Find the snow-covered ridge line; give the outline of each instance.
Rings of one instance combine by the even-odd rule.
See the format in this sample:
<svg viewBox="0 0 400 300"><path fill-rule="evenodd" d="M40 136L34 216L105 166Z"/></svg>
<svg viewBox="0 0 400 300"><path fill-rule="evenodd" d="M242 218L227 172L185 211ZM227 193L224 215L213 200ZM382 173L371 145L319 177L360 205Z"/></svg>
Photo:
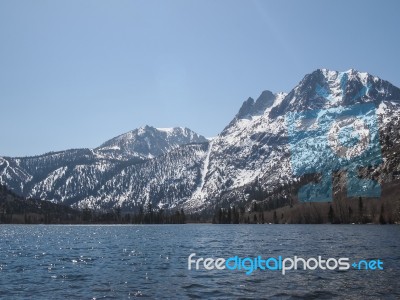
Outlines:
<svg viewBox="0 0 400 300"><path fill-rule="evenodd" d="M107 141L97 148L61 151L40 156L25 158L0 158L0 180L16 192L25 195L81 206L87 204L94 208L107 209L119 205L128 211L146 203L152 203L153 207L168 208L183 207L194 211L211 208L219 203L232 203L250 201L281 188L278 200L287 199L284 187L298 181L292 175L285 116L288 112L351 105L358 103L374 103L380 120L381 133L390 132L390 136L382 141L384 147L387 140L396 144L399 140L400 90L389 83L374 76L352 70L341 72L325 70L317 70L305 76L289 93L274 93L265 90L255 101L251 98L244 102L238 113L218 136L207 139L185 127L159 128L144 126L120 135ZM400 168L395 156L385 157L388 168ZM345 82L344 73L348 76Z"/></svg>

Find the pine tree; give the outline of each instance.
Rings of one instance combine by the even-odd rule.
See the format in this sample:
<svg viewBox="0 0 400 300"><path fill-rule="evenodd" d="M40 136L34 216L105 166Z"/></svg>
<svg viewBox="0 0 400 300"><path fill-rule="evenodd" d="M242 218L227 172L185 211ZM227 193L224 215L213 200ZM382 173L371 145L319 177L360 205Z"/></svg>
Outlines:
<svg viewBox="0 0 400 300"><path fill-rule="evenodd" d="M382 203L381 208L379 220L379 223L382 224L386 224L386 221L384 215L384 206Z"/></svg>
<svg viewBox="0 0 400 300"><path fill-rule="evenodd" d="M352 208L349 206L348 209L349 217L349 221L352 222L352 218L353 212Z"/></svg>
<svg viewBox="0 0 400 300"><path fill-rule="evenodd" d="M358 207L359 211L359 223L364 223L363 208L363 204L362 197L359 197Z"/></svg>
<svg viewBox="0 0 400 300"><path fill-rule="evenodd" d="M222 224L223 220L223 212L222 208L219 208L218 217L218 224Z"/></svg>
<svg viewBox="0 0 400 300"><path fill-rule="evenodd" d="M334 217L335 219L334 213L334 211L331 204L329 207L328 218L329 222L333 224L334 222Z"/></svg>
<svg viewBox="0 0 400 300"><path fill-rule="evenodd" d="M227 215L227 219L226 223L231 224L232 218L231 208L229 205Z"/></svg>
<svg viewBox="0 0 400 300"><path fill-rule="evenodd" d="M185 216L183 208L182 208L180 212L180 224L185 224L186 222L186 216Z"/></svg>
<svg viewBox="0 0 400 300"><path fill-rule="evenodd" d="M275 209L273 216L273 218L274 224L278 224L278 219L277 214Z"/></svg>

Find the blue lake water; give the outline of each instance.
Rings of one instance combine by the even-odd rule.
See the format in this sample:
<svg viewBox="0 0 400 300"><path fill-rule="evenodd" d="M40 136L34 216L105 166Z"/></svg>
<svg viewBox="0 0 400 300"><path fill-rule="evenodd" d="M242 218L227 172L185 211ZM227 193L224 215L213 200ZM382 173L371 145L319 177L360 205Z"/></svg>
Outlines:
<svg viewBox="0 0 400 300"><path fill-rule="evenodd" d="M136 298L161 299L263 299L400 299L400 226L356 225L189 225L82 226L0 225L0 299L123 299ZM335 258L348 257L350 261L364 259L379 259L383 261L384 270L360 270L351 268L345 271L315 270L288 270L285 276L279 271L256 270L249 276L242 270L188 270L188 256L195 252L197 257L221 257L240 256L287 257L300 256L305 258L322 256Z"/></svg>

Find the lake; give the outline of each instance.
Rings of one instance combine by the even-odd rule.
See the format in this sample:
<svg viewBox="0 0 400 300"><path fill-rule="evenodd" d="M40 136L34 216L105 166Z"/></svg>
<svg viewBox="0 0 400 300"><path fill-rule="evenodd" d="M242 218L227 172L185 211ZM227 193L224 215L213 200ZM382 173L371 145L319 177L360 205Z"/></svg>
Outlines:
<svg viewBox="0 0 400 300"><path fill-rule="evenodd" d="M253 299L257 298L280 299L383 299L400 299L400 225L229 225L187 224L183 225L153 225L105 226L99 225L85 226L41 225L0 225L0 299L127 299L132 298L169 299ZM288 270L284 276L280 270L256 270L249 275L245 275L245 270L207 270L203 268L188 270L188 256L195 252L197 257L226 258L234 256L245 257L292 257L297 256L307 258L313 257L334 258L346 257L352 261L380 259L383 263L383 269L370 270L351 268L347 270L302 270Z"/></svg>

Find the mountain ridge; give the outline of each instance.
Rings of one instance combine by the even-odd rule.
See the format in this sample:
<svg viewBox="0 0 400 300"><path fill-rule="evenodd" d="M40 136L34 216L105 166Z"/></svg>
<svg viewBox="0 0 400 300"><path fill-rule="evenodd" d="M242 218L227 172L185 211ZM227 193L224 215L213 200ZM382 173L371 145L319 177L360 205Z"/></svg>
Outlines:
<svg viewBox="0 0 400 300"><path fill-rule="evenodd" d="M256 99L248 98L231 121L218 136L209 140L185 127L155 128L147 125L110 139L94 149L73 149L45 154L41 156L20 158L0 157L0 182L6 184L16 192L28 197L36 197L80 207L87 206L100 209L111 208L117 205L129 210L137 210L142 205L151 204L155 207L166 209L177 207L182 207L190 211L212 210L217 206L251 202L256 198L263 201L275 201L283 204L299 200L295 191L303 180L293 175L286 114L298 111L323 110L373 102L379 122L380 140L382 147L383 164L378 169L378 178L381 183L387 182L392 173L400 170L400 165L396 155L390 154L390 143L396 148L399 142L400 89L375 76L352 69L342 72L318 69L304 77L289 93L273 93L267 89Z"/></svg>

